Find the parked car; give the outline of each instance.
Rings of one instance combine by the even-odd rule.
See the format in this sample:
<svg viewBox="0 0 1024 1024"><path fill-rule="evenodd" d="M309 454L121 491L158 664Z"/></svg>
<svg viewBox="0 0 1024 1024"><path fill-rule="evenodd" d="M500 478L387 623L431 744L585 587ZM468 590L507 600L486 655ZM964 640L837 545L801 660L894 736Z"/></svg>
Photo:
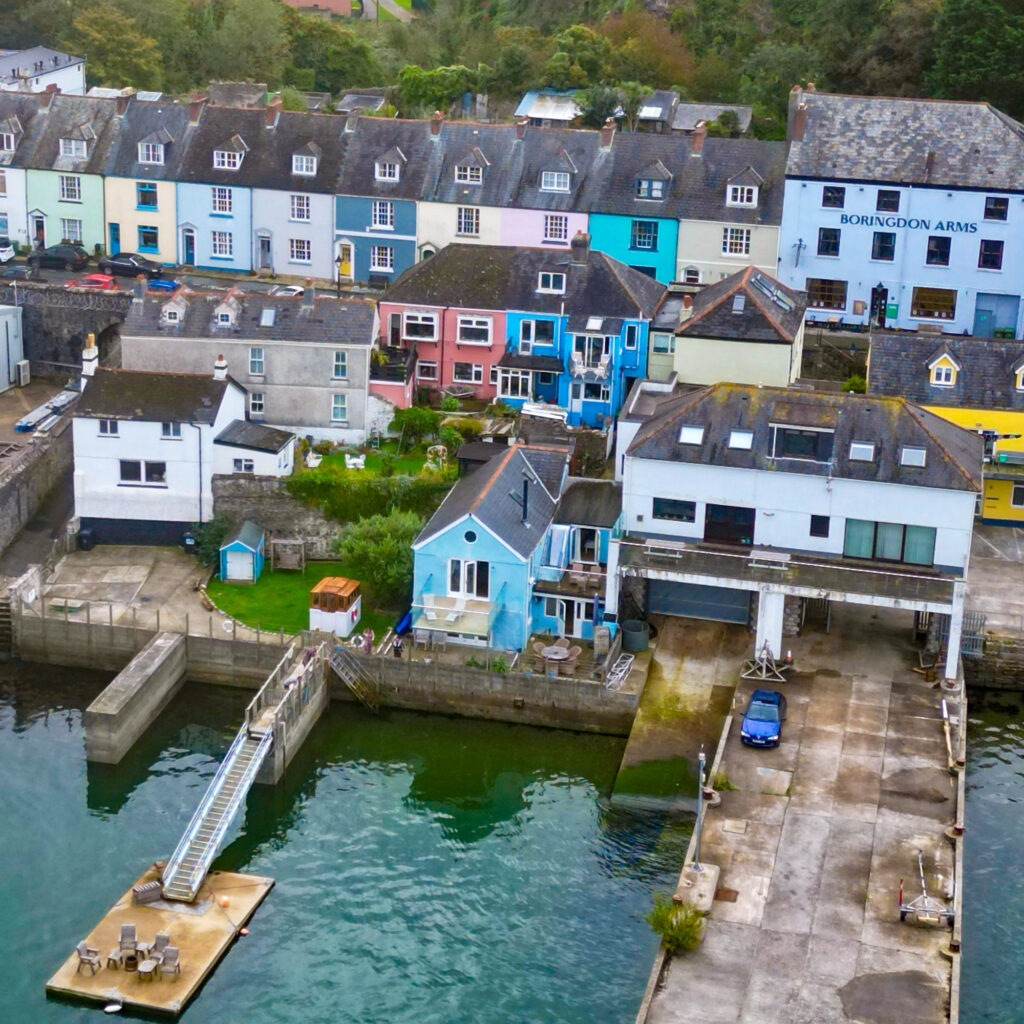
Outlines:
<svg viewBox="0 0 1024 1024"><path fill-rule="evenodd" d="M13 259L15 255L15 250L11 240L7 237L0 237L0 263L7 263Z"/></svg>
<svg viewBox="0 0 1024 1024"><path fill-rule="evenodd" d="M151 279L158 277L162 274L164 269L162 265L139 254L128 252L121 252L114 255L102 257L98 262L98 269L102 272L108 274L134 277L142 274Z"/></svg>
<svg viewBox="0 0 1024 1024"><path fill-rule="evenodd" d="M268 294L273 296L300 297L304 295L304 287L296 285L276 285L269 289Z"/></svg>
<svg viewBox="0 0 1024 1024"><path fill-rule="evenodd" d="M786 716L786 698L778 691L757 689L752 695L742 719L740 737L743 744L751 746L768 747L778 746L781 739L781 728Z"/></svg>
<svg viewBox="0 0 1024 1024"><path fill-rule="evenodd" d="M40 273L37 268L29 264L13 264L0 269L0 279L11 280L25 280L42 281L46 280L45 276Z"/></svg>
<svg viewBox="0 0 1024 1024"><path fill-rule="evenodd" d="M149 288L153 290L170 292L174 291L181 286L181 282L173 279L160 277L153 279L149 282Z"/></svg>
<svg viewBox="0 0 1024 1024"><path fill-rule="evenodd" d="M112 276L104 274L90 274L83 278L68 280L65 284L65 288L84 288L100 290L120 290L121 286L117 282Z"/></svg>
<svg viewBox="0 0 1024 1024"><path fill-rule="evenodd" d="M59 244L40 250L34 250L27 258L28 262L35 266L52 267L69 271L80 271L87 266L91 257L87 250L78 245L66 244Z"/></svg>

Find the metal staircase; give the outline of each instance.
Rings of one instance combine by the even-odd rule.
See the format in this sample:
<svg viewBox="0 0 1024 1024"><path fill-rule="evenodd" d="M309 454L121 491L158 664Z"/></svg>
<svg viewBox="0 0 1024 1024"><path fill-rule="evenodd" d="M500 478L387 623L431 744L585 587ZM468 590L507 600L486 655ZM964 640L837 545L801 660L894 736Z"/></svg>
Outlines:
<svg viewBox="0 0 1024 1024"><path fill-rule="evenodd" d="M380 703L379 686L370 674L365 671L359 660L343 648L335 646L328 652L328 660L332 669L361 703L375 713L379 713Z"/></svg>

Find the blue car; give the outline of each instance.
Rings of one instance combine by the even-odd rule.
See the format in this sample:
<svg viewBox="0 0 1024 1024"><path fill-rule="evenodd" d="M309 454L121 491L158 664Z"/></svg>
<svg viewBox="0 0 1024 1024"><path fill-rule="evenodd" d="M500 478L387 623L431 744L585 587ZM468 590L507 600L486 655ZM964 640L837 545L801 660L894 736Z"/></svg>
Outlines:
<svg viewBox="0 0 1024 1024"><path fill-rule="evenodd" d="M175 290L180 286L179 282L172 279L162 278L155 278L149 282L148 287L152 290L165 291L170 292Z"/></svg>
<svg viewBox="0 0 1024 1024"><path fill-rule="evenodd" d="M741 742L747 746L774 747L780 743L782 723L786 716L786 698L778 691L757 689L752 694L741 723Z"/></svg>

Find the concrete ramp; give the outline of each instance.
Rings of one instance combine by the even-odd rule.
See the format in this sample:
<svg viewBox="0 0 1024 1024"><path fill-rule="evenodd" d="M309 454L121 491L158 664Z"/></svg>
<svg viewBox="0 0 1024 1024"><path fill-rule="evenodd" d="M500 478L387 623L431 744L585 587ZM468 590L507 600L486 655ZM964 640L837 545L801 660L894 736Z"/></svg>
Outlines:
<svg viewBox="0 0 1024 1024"><path fill-rule="evenodd" d="M88 707L84 716L86 755L89 761L110 764L117 764L178 692L187 675L187 639L181 634L161 632L147 644Z"/></svg>

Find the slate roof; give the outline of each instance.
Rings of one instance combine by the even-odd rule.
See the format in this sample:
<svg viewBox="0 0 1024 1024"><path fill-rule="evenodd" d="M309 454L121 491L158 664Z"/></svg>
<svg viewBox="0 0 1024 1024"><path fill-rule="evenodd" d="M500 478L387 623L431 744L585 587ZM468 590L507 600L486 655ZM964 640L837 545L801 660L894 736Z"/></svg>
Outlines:
<svg viewBox="0 0 1024 1024"><path fill-rule="evenodd" d="M292 440L294 435L290 432L247 420L235 420L214 439L214 443L232 447L277 454Z"/></svg>
<svg viewBox="0 0 1024 1024"><path fill-rule="evenodd" d="M868 389L870 394L900 396L924 405L933 406L1024 411L1024 392L1016 390L1016 372L1024 362L1024 341L1003 340L945 335L940 338L907 334L881 334L872 334L870 351ZM944 349L960 367L954 386L943 387L931 385L929 366Z"/></svg>
<svg viewBox="0 0 1024 1024"><path fill-rule="evenodd" d="M0 167L14 165L21 153L23 144L32 137L31 132L32 123L38 112L38 94L31 94L0 91L0 121L11 122L16 120L17 124L11 124L2 130L15 133L15 150L11 152L0 152ZM21 132L14 130L20 125ZM17 166L25 166L22 162Z"/></svg>
<svg viewBox="0 0 1024 1024"><path fill-rule="evenodd" d="M353 116L344 119L334 118L333 122L344 134L344 155L333 191L345 195L414 200L422 198L423 187L436 138L430 134L430 121ZM404 160L400 165L400 176L397 182L376 181L375 164L394 149L400 150Z"/></svg>
<svg viewBox="0 0 1024 1024"><path fill-rule="evenodd" d="M253 551L258 551L261 543L264 538L264 530L250 520L245 520L240 526L229 534L220 547L220 551L234 543L240 543Z"/></svg>
<svg viewBox="0 0 1024 1024"><path fill-rule="evenodd" d="M381 301L418 305L552 313L572 312L628 319L649 319L664 290L664 286L602 253L590 249L585 265L570 264L571 253L537 249L524 249L511 246L482 246L456 243L446 246L431 259L418 263L403 273L388 290ZM536 291L540 270L566 273L566 294L543 294Z"/></svg>
<svg viewBox="0 0 1024 1024"><path fill-rule="evenodd" d="M71 55L42 46L36 46L22 50L0 51L0 82L13 83L18 81L16 73L18 69L27 69L31 78L85 62L85 58ZM35 70L35 64L41 61L44 66L41 70ZM58 63L54 64L54 58L58 58Z"/></svg>
<svg viewBox="0 0 1024 1024"><path fill-rule="evenodd" d="M981 486L983 443L979 436L900 398L884 398L846 393L816 393L792 389L718 384L661 404L650 419L640 427L626 454L637 458L892 483L956 490L979 491ZM770 458L771 423L835 428L832 462ZM903 446L922 447L927 451L925 467L901 466L900 450ZM874 461L851 461L848 457L851 441L875 442ZM703 442L699 445L679 444L680 428L685 425L704 426ZM753 439L750 451L728 447L732 429L752 430Z"/></svg>
<svg viewBox="0 0 1024 1024"><path fill-rule="evenodd" d="M441 127L440 135L432 146L430 164L424 181L423 198L429 201L500 207L509 204L520 164L515 144L515 126L477 124L462 122L445 122ZM456 182L455 167L465 165L482 166L482 181L479 185Z"/></svg>
<svg viewBox="0 0 1024 1024"><path fill-rule="evenodd" d="M182 162L195 129L189 122L188 106L164 100L153 102L131 99L125 114L120 119L119 130L109 150L106 164L103 170L104 175L140 179L177 181L180 174ZM164 161L162 165L138 163L138 145L144 141L160 142L164 144Z"/></svg>
<svg viewBox="0 0 1024 1024"><path fill-rule="evenodd" d="M509 180L509 205L548 211L585 211L591 209L605 186L611 151L600 146L600 132L596 131L527 127L522 139L518 139L514 127L505 134L504 168ZM541 189L543 171L568 171L571 175L569 192L545 191Z"/></svg>
<svg viewBox="0 0 1024 1024"><path fill-rule="evenodd" d="M751 106L739 104L717 104L680 102L673 115L671 127L674 132L693 132L700 122L710 123L717 120L724 111L731 110L738 115L740 130L744 133L748 131L752 120L753 110Z"/></svg>
<svg viewBox="0 0 1024 1024"><path fill-rule="evenodd" d="M614 526L621 512L622 498L622 485L613 481L582 478L570 478L567 482L555 513L554 522L569 525L583 525L609 529Z"/></svg>
<svg viewBox="0 0 1024 1024"><path fill-rule="evenodd" d="M639 108L638 119L645 121L667 121L672 112L674 105L678 103L679 97L678 93L666 90L656 90L643 100Z"/></svg>
<svg viewBox="0 0 1024 1024"><path fill-rule="evenodd" d="M1005 191L1024 191L1024 127L986 103L857 96L795 91L790 96L791 115L802 100L806 107L806 122L802 139L792 139L786 176L800 178L946 186Z"/></svg>
<svg viewBox="0 0 1024 1024"><path fill-rule="evenodd" d="M807 294L793 290L752 265L704 288L693 296L691 316L679 324L675 335L718 339L790 344L795 341L803 321ZM742 309L736 312L736 296L743 296Z"/></svg>
<svg viewBox="0 0 1024 1024"><path fill-rule="evenodd" d="M642 218L699 219L746 224L779 224L781 220L786 156L785 142L750 139L705 138L698 155L693 154L694 138L688 136L617 132L612 142L610 167L589 209L599 213L610 213ZM762 178L756 207L731 207L726 204L728 184L749 167ZM674 176L662 200L636 198L636 180L645 176L642 172L658 159Z"/></svg>
<svg viewBox="0 0 1024 1024"><path fill-rule="evenodd" d="M74 413L76 417L158 422L193 422L211 424L215 421L227 389L231 386L246 390L232 380L216 380L207 375L98 368L88 381Z"/></svg>
<svg viewBox="0 0 1024 1024"><path fill-rule="evenodd" d="M471 515L508 545L525 560L529 558L552 521L556 504L535 467L540 464L548 473L560 461L563 472L568 459L566 451L528 448L514 444L458 481L417 538L417 546L436 536L467 515ZM524 480L529 482L525 520L523 516L522 500Z"/></svg>
<svg viewBox="0 0 1024 1024"><path fill-rule="evenodd" d="M311 312L302 297L268 295L263 293L232 292L240 311L234 326L214 326L214 312L228 297L223 293L197 293L179 289L173 296L148 292L142 301L133 301L121 331L124 336L165 336L169 337L250 339L254 340L316 342L345 345L368 346L373 342L374 301L347 296L340 300L328 294L316 296ZM176 298L182 298L188 303L178 324L162 323L162 307ZM275 310L273 325L260 326L266 308Z"/></svg>
<svg viewBox="0 0 1024 1024"><path fill-rule="evenodd" d="M65 95L54 95L47 109L39 108L25 137L18 147L11 162L12 166L82 173L102 174L121 123L116 115L117 100ZM87 155L84 159L60 155L60 142L61 138L88 138Z"/></svg>

